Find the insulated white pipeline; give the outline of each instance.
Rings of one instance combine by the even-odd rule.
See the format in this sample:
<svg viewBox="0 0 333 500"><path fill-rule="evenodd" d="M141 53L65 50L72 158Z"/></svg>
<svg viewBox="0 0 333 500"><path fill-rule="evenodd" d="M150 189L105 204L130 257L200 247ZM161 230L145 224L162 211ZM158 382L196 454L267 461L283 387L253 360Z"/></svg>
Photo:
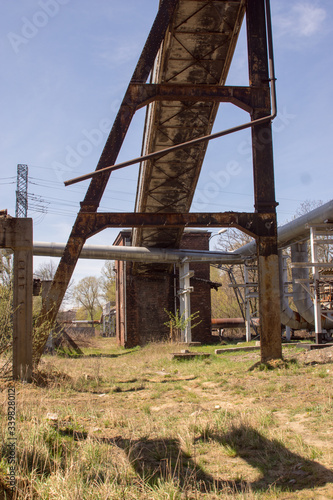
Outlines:
<svg viewBox="0 0 333 500"><path fill-rule="evenodd" d="M278 228L277 232L278 246L279 249L285 248L296 242L309 239L309 230L307 225L313 225L322 223L326 220L333 219L333 200L331 200L325 204ZM256 252L256 242L253 241L237 249L235 253L246 256L254 255Z"/></svg>
<svg viewBox="0 0 333 500"><path fill-rule="evenodd" d="M152 263L179 263L186 259L186 261L228 264L240 264L244 262L244 257L238 255L233 253L190 250L183 249L179 250L139 247L104 246L92 245L85 245L81 251L80 258L86 259L119 260ZM62 257L65 247L65 243L43 242L39 242L35 241L33 245L33 255L36 256Z"/></svg>
<svg viewBox="0 0 333 500"><path fill-rule="evenodd" d="M309 239L309 230L308 225L312 225L322 223L326 220L333 219L333 199L325 204L290 222L279 228L277 234L278 238L278 247L280 251L290 245L294 246L292 258L293 262L307 262L307 252L296 253L296 245L291 244ZM313 330L314 326L314 314L313 305L309 294L303 289L301 285L293 283L294 302L297 309L298 313L291 309L287 300L282 291L283 283L282 275L283 271L280 256L280 282L281 304L281 323L294 329L308 329ZM246 256L254 255L256 252L256 242L253 241L236 250L235 253ZM293 268L292 272L293 282L296 277L308 278L308 269ZM329 329L333 328L333 322L323 319L324 323L323 328Z"/></svg>

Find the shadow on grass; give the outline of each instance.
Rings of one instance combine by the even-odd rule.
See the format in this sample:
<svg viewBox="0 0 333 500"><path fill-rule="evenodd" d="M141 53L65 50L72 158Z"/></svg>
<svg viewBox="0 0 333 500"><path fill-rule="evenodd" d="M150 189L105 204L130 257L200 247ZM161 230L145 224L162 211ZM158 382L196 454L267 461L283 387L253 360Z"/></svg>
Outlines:
<svg viewBox="0 0 333 500"><path fill-rule="evenodd" d="M261 477L256 481L249 484L253 491L265 490L273 486L277 487L281 491L294 491L322 486L328 483L333 483L333 472L314 460L307 459L291 451L287 448L278 440L269 440L262 435L255 429L249 426L241 425L224 434L208 436L210 439L216 441L232 450L235 456L240 457L253 467L260 471Z"/></svg>
<svg viewBox="0 0 333 500"><path fill-rule="evenodd" d="M234 457L240 457L261 473L260 478L254 482L217 480L205 471L187 454L182 449L177 439L145 439L133 441L120 438L115 438L115 444L124 449L133 467L143 480L151 485L158 484L159 480L172 480L183 489L190 487L206 492L223 490L224 491L243 492L249 489L253 491L265 491L273 487L281 491L294 491L323 486L328 483L333 483L333 472L319 463L292 452L279 441L267 439L252 427L241 425L224 434L209 436L210 440L218 442L234 452Z"/></svg>
<svg viewBox="0 0 333 500"><path fill-rule="evenodd" d="M186 453L181 448L179 441L176 439L152 439L130 440L119 437L114 439L114 443L119 447L123 449L136 473L140 476L143 482L152 486L158 485L162 481L171 481L181 489L195 488L200 491L204 492L215 491L225 486L208 474Z"/></svg>
<svg viewBox="0 0 333 500"><path fill-rule="evenodd" d="M257 480L252 482L246 481L244 471L242 479L235 481L224 481L223 478L216 479L197 463L195 454L189 455L183 450L178 439L171 438L161 439L151 439L147 438L132 440L121 437L107 438L89 436L92 440L112 446L116 446L125 452L132 467L144 483L152 487L159 486L161 482L173 482L176 487L183 491L189 490L207 493L244 493L251 491L263 492L275 487L278 491L299 491L307 488L311 489L323 486L328 483L333 483L333 472L314 460L307 459L298 454L291 451L279 441L267 439L255 429L247 425L234 426L229 432L205 435L196 439L195 444L201 441L216 442L227 448L229 457L240 458L259 471L260 476ZM56 447L57 435L70 438L74 441L83 441L88 438L88 433L84 431L77 431L69 428L50 430L46 437L50 451L58 457L62 456L70 448L69 443L59 443ZM29 455L25 457L28 470L35 470L47 477L51 471L45 466L46 460L40 457Z"/></svg>
<svg viewBox="0 0 333 500"><path fill-rule="evenodd" d="M295 368L299 367L299 363L297 359L293 358L288 358L290 359L282 359L272 360L264 363L260 361L257 362L248 369L248 371L269 371L277 369L286 369Z"/></svg>
<svg viewBox="0 0 333 500"><path fill-rule="evenodd" d="M134 352L138 352L135 350L129 350L129 351L118 353L102 354L104 353L94 353L88 354L90 353L80 355L76 355L75 358L116 358L128 355L133 353Z"/></svg>

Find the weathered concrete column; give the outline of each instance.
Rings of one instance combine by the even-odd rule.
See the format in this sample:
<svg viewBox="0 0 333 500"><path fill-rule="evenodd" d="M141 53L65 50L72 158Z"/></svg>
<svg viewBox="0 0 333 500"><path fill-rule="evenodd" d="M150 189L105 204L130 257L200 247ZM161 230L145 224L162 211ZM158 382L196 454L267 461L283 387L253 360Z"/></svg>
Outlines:
<svg viewBox="0 0 333 500"><path fill-rule="evenodd" d="M33 283L33 254L32 250L33 242L33 230L32 219L22 218L0 217L0 248L11 248L14 250L13 285L13 378L25 381L30 382L32 377L32 368L33 364L32 355L32 317Z"/></svg>

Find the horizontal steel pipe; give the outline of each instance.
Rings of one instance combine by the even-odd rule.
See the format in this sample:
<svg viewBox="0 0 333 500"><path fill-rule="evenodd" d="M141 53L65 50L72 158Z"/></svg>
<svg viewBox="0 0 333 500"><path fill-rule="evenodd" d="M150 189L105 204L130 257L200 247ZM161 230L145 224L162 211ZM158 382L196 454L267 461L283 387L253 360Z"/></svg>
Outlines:
<svg viewBox="0 0 333 500"><path fill-rule="evenodd" d="M229 253L191 250L184 249L180 250L138 247L105 246L91 245L85 245L81 251L80 258L89 259L114 260L124 260L142 262L178 263L184 260L188 261L230 264L239 264L244 262L244 257ZM61 257L64 251L65 243L34 242L33 251L33 256L40 256Z"/></svg>
<svg viewBox="0 0 333 500"><path fill-rule="evenodd" d="M240 328L245 327L245 320L242 318L212 318L211 322L212 326L212 327L219 328Z"/></svg>
<svg viewBox="0 0 333 500"><path fill-rule="evenodd" d="M277 234L278 238L278 246L280 250L289 246L294 242L298 242L304 239L309 239L309 230L308 226L318 224L323 222L326 220L333 220L333 200L330 200L329 202L309 212L278 228ZM235 253L248 256L256 254L256 242L253 241L237 249Z"/></svg>

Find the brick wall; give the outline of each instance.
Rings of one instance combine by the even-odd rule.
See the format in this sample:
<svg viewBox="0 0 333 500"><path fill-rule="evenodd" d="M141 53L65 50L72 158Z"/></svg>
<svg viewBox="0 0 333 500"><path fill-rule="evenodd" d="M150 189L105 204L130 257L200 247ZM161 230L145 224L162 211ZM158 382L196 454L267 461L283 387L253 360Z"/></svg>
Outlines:
<svg viewBox="0 0 333 500"><path fill-rule="evenodd" d="M168 320L165 310L173 310L172 301L172 291L170 275L162 273L155 273L140 275L134 275L131 273L133 266L128 263L127 286L127 347L145 344L151 341L159 341L168 340L169 328L163 324Z"/></svg>
<svg viewBox="0 0 333 500"><path fill-rule="evenodd" d="M174 312L174 280L176 276L176 288L179 288L178 267L174 276L173 265L167 270L165 266L145 265L145 273L138 273L137 268L132 263L116 261L116 305L117 319L116 334L119 343L126 347L145 344L150 341L161 341L169 338L169 328L163 324L169 320L165 310ZM190 281L195 290L191 295L191 312L199 311L201 323L192 332L192 341L209 342L211 339L211 305L209 279L209 264L203 263L194 263L189 266L196 273ZM208 250L210 233L205 231L185 232L181 244L181 248L200 250ZM122 231L118 236L115 242L116 245L124 245L131 235L130 231ZM179 301L177 297L177 306L179 309Z"/></svg>

